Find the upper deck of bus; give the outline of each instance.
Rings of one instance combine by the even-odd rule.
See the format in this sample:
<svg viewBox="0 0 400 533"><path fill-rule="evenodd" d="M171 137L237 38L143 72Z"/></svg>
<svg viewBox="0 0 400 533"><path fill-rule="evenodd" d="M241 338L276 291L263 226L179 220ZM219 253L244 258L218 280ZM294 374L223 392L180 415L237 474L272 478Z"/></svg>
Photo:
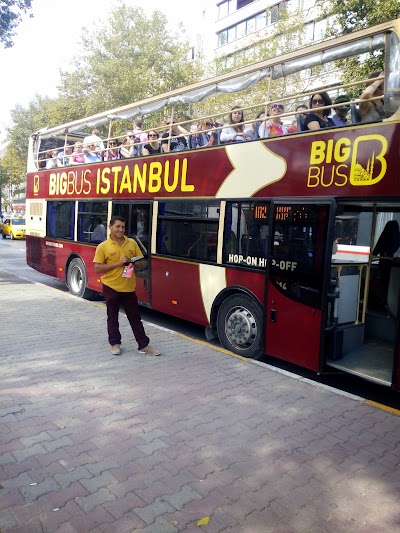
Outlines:
<svg viewBox="0 0 400 533"><path fill-rule="evenodd" d="M266 60L189 86L57 126L40 130L31 136L28 159L27 199L66 198L85 199L111 196L115 199L165 197L217 197L224 198L258 196L349 196L361 198L372 196L390 197L398 187L397 175L398 153L390 148L400 142L400 49L399 45L400 21L396 19L372 28L319 43L276 58ZM272 99L274 85L283 79L288 87L292 76L314 68L325 67L340 60L379 50L385 50L385 90L384 101L386 117L383 121L365 124L350 124L343 127L303 132L240 143L234 143L192 150L73 166L48 170L38 168L39 154L52 144L60 148L90 133L93 128L103 128L106 148L110 139L123 138L121 132L131 128L132 119L143 116L148 124L156 127L144 129L161 129L152 117L177 116L185 106L193 109L196 103L218 93L237 93L264 81L267 93L262 102L241 107L248 116L254 116L257 110L268 109L272 103L284 103L288 111L281 116L285 121L296 117L294 110L297 103L307 101L310 95L326 90L334 96L347 91L361 93L367 80L360 79L348 84L332 81L332 71L328 71L326 85L319 83L300 93L286 93ZM204 117L199 116L194 119L184 119L179 123L187 129ZM229 113L226 108L208 116L218 118ZM349 103L354 110L360 100L354 97ZM255 119L247 119L246 125L251 126Z"/></svg>

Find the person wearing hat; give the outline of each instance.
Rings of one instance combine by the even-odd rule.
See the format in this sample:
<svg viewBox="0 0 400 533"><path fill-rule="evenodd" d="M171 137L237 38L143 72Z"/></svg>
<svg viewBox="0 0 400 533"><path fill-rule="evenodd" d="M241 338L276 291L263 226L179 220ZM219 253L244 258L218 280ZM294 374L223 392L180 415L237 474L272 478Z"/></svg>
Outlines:
<svg viewBox="0 0 400 533"><path fill-rule="evenodd" d="M335 105L340 104L344 104L334 108L335 113L332 117L332 121L333 121L336 127L344 126L349 124L347 119L347 115L350 109L349 98L347 95L344 94L337 97L334 102Z"/></svg>

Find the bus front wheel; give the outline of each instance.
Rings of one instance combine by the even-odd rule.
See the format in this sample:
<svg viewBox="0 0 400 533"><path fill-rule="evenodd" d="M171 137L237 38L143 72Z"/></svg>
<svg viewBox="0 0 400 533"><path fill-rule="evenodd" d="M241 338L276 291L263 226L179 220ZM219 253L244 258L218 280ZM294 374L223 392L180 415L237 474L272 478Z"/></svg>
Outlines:
<svg viewBox="0 0 400 533"><path fill-rule="evenodd" d="M67 279L67 285L70 292L75 296L86 299L90 299L94 295L94 291L87 288L87 275L85 267L81 259L76 258L71 261L68 268Z"/></svg>
<svg viewBox="0 0 400 533"><path fill-rule="evenodd" d="M235 353L244 357L253 358L262 354L262 325L263 323L261 307L249 296L242 294L237 294L227 298L223 303L218 311L217 322L218 336L223 347Z"/></svg>

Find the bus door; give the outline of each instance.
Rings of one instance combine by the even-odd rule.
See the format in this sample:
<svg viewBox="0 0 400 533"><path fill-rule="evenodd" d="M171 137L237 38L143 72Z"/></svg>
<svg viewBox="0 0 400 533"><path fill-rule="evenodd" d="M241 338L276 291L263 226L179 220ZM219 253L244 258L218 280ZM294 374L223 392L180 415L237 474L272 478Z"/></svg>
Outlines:
<svg viewBox="0 0 400 533"><path fill-rule="evenodd" d="M316 371L322 370L322 351L326 318L326 306L330 275L330 265L332 249L334 201L321 200L319 203L302 201L274 202L272 211L271 252L267 273L265 353Z"/></svg>
<svg viewBox="0 0 400 533"><path fill-rule="evenodd" d="M114 201L112 208L112 215L121 215L126 221L126 235L137 242L142 252L144 259L135 264L136 284L136 292L138 300L142 304L150 304L151 300L150 254L149 252L151 229L151 202L146 202Z"/></svg>

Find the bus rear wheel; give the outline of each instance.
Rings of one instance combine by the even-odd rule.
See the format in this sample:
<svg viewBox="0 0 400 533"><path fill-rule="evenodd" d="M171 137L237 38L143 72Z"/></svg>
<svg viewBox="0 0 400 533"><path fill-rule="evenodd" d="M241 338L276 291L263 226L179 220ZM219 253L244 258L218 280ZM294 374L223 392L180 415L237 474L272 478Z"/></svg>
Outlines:
<svg viewBox="0 0 400 533"><path fill-rule="evenodd" d="M217 318L217 327L219 339L224 348L244 357L253 358L262 354L262 325L263 323L261 307L249 296L242 294L237 294L227 298L220 307Z"/></svg>
<svg viewBox="0 0 400 533"><path fill-rule="evenodd" d="M85 267L82 260L78 258L73 259L69 265L67 275L67 285L70 292L75 296L86 299L90 299L94 296L95 292L87 288L87 275Z"/></svg>

